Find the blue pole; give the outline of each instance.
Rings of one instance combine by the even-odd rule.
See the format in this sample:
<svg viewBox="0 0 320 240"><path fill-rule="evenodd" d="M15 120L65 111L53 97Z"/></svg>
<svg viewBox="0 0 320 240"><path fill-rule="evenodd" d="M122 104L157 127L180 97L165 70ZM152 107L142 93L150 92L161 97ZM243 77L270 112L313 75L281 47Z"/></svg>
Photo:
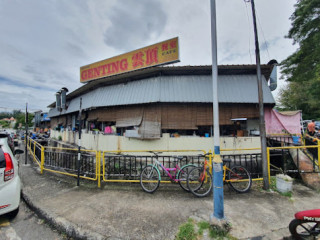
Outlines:
<svg viewBox="0 0 320 240"><path fill-rule="evenodd" d="M218 219L224 219L224 203L223 182L223 164L221 160L220 153L220 147L216 146L215 147L215 155L213 163L213 169L213 193L214 209L213 216Z"/></svg>
<svg viewBox="0 0 320 240"><path fill-rule="evenodd" d="M217 52L216 19L216 11L215 0L211 0L210 4L211 6L211 28L212 50L212 75L213 97L213 115L214 137L214 148L213 169L212 174L213 172L213 199L214 211L212 215L219 220L224 218L224 206L223 183L223 166L222 161L220 155L220 142L219 119L219 114L218 91L218 77L217 56Z"/></svg>

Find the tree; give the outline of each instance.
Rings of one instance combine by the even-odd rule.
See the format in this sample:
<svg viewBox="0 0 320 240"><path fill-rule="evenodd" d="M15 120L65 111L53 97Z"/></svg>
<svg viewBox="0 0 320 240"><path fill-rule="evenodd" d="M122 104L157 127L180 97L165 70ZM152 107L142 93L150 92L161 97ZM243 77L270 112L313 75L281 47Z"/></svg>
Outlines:
<svg viewBox="0 0 320 240"><path fill-rule="evenodd" d="M22 129L25 129L25 113L20 110L15 110L12 112L0 112L0 125L4 128L8 128L10 124L6 121L1 121L1 119L5 118L9 118L13 117L16 119L16 123L14 127L14 129L19 129L20 124L22 127ZM28 126L30 127L34 126L33 125L32 121L34 117L34 114L32 113L28 113Z"/></svg>
<svg viewBox="0 0 320 240"><path fill-rule="evenodd" d="M304 118L320 118L320 36L320 0L298 0L295 6L295 11L290 18L292 25L287 36L287 38L293 39L293 44L299 44L297 51L284 60L281 64L282 70L281 69L282 76L288 83L287 87L281 91L279 100L282 107L288 110L302 110Z"/></svg>
<svg viewBox="0 0 320 240"><path fill-rule="evenodd" d="M10 125L8 121L6 121L0 120L0 126L3 126L1 127L5 129L10 127L8 126Z"/></svg>
<svg viewBox="0 0 320 240"><path fill-rule="evenodd" d="M16 119L16 123L14 128L17 129L19 129L19 125L21 125L23 130L25 129L25 113L19 113L21 114L17 115ZM34 114L30 113L28 113L28 126L30 127L34 126L33 125L32 121L34 117Z"/></svg>

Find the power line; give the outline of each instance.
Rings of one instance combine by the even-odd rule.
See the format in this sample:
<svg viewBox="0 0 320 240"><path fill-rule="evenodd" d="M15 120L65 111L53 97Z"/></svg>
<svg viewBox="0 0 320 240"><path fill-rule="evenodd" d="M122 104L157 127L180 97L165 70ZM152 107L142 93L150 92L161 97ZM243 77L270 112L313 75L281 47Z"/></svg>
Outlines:
<svg viewBox="0 0 320 240"><path fill-rule="evenodd" d="M22 111L22 112L26 110L23 108L18 108L8 107L4 107L0 106L0 109L5 109L7 112L9 110L14 111L12 110ZM27 109L31 112L41 111L43 110L37 109Z"/></svg>
<svg viewBox="0 0 320 240"><path fill-rule="evenodd" d="M262 29L261 24L259 19L259 15L257 14L258 23L262 33L263 39L264 37L264 41L266 48L268 56L268 59L271 59L269 53L268 49L268 45L266 39L264 35L263 28Z"/></svg>
<svg viewBox="0 0 320 240"><path fill-rule="evenodd" d="M251 32L252 31L250 21L248 11L246 2L247 3L248 3L252 0L244 0L245 5L246 9L246 11L248 23L247 26L248 24L249 32ZM250 62L252 65L252 61L251 46L251 38L249 35L248 39L249 45L249 50Z"/></svg>
<svg viewBox="0 0 320 240"><path fill-rule="evenodd" d="M268 56L269 59L271 59L270 56L268 49L268 45L265 37L263 29L260 22L259 17L257 10L255 10L257 19L258 19L258 24L262 34L264 41L264 42ZM246 6L246 10L248 21L249 23L249 18L248 14L247 5L245 4ZM245 3L250 3L252 1L250 0L244 0ZM251 60L251 53L249 49L250 57ZM249 48L250 46L250 38L249 40Z"/></svg>

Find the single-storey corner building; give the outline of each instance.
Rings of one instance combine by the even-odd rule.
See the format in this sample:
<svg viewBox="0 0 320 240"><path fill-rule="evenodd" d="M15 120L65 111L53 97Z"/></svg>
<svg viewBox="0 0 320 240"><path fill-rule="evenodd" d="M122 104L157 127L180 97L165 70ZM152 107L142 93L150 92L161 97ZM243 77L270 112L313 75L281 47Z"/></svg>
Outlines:
<svg viewBox="0 0 320 240"><path fill-rule="evenodd" d="M212 145L213 125L212 66L156 66L102 78L90 81L74 91L68 94L66 87L57 93L57 101L49 105L50 110L48 114L52 131L52 137L62 136L62 140L72 143L77 143L77 129L82 128L85 148L101 150L126 150L125 148L145 149L150 148L156 149L176 147L192 147L198 149L202 146ZM218 70L218 89L220 132L222 143L229 143L226 139L230 138L231 148L237 140L239 144L242 138L249 143L255 141L251 146L259 146L259 107L256 65L219 65ZM266 64L261 66L262 73L263 101L265 109L271 109L276 105L270 89L271 72L276 71L276 64ZM170 139L178 139L180 146L175 146ZM81 126L79 126L79 114L81 106ZM230 148L230 146L222 144L221 148ZM86 146L86 137L88 142ZM184 139L187 143L183 143Z"/></svg>

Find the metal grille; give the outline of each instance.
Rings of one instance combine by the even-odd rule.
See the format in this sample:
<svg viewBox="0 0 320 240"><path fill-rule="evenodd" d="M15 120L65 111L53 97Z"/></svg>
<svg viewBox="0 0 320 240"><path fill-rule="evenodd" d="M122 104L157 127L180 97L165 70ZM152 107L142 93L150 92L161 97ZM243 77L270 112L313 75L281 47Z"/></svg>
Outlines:
<svg viewBox="0 0 320 240"><path fill-rule="evenodd" d="M236 155L221 155L222 159L231 159L231 162L226 162L227 167L231 168L234 166L242 166L246 168L249 172L250 173L252 178L259 178L263 176L262 173L262 159L261 154L238 154Z"/></svg>
<svg viewBox="0 0 320 240"><path fill-rule="evenodd" d="M51 149L46 149L45 152L45 157L44 166L47 168L53 169L64 170L70 173L72 173L76 174L78 170L77 164L78 160L78 156L76 151L62 152L58 151L54 151ZM96 154L85 153L81 153L80 168L80 175L83 176L90 177L94 177L96 173Z"/></svg>
<svg viewBox="0 0 320 240"><path fill-rule="evenodd" d="M108 155L110 154L104 156L104 177L107 179L118 179L120 178L134 180L138 180L140 176L141 171L146 165L154 163L154 159L157 159L164 167L169 168L174 168L175 164L174 160L177 159L177 156L159 156L158 158L155 156L147 156L125 155ZM204 156L182 156L182 159L178 161L178 165L181 167L187 164L193 164L200 165L204 160ZM165 172L159 169L162 177L166 180L167 176Z"/></svg>

